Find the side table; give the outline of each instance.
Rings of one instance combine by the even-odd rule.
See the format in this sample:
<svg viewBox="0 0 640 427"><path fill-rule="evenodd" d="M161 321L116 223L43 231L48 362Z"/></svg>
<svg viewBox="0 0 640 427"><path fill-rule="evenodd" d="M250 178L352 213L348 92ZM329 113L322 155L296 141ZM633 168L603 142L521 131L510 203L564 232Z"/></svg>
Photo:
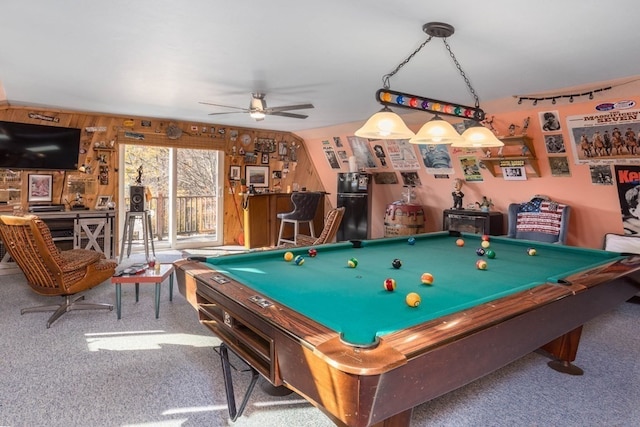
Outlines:
<svg viewBox="0 0 640 427"><path fill-rule="evenodd" d="M136 302L139 302L139 287L140 283L155 283L155 317L159 319L159 311L161 287L162 282L168 277L169 279L169 300L172 301L173 291L173 275L174 267L172 263L160 264L160 268L158 272L153 268L148 268L137 274L113 276L110 281L116 286L116 298L117 318L121 320L121 285L135 283Z"/></svg>

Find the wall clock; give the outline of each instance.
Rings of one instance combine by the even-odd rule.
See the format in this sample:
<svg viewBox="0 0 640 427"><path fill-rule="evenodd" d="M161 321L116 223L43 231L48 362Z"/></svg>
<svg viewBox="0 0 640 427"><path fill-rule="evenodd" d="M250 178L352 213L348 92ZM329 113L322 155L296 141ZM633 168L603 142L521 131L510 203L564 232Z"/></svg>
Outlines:
<svg viewBox="0 0 640 427"><path fill-rule="evenodd" d="M244 134L242 135L241 136L241 142L244 146L248 146L251 142L252 139L250 135L248 134Z"/></svg>

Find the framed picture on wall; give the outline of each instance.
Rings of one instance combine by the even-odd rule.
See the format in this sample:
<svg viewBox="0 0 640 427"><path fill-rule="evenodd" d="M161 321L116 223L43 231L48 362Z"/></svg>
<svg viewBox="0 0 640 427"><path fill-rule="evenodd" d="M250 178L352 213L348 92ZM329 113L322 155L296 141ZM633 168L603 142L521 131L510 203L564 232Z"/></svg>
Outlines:
<svg viewBox="0 0 640 427"><path fill-rule="evenodd" d="M111 202L112 196L108 195L109 196L101 195L97 198L95 209L98 210L104 210L108 209L108 204Z"/></svg>
<svg viewBox="0 0 640 427"><path fill-rule="evenodd" d="M52 202L52 190L53 176L49 174L28 174L28 202Z"/></svg>
<svg viewBox="0 0 640 427"><path fill-rule="evenodd" d="M229 178L233 181L237 181L241 179L241 170L240 166L236 165L231 165L230 168Z"/></svg>
<svg viewBox="0 0 640 427"><path fill-rule="evenodd" d="M269 187L269 166L245 166L245 174L246 182L248 186L252 186L258 188L262 188Z"/></svg>

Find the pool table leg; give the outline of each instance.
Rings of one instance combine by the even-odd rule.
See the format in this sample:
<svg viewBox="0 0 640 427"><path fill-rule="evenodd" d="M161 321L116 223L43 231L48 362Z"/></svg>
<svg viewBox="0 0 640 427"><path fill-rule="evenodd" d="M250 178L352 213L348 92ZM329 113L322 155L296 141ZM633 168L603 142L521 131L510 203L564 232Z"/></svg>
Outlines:
<svg viewBox="0 0 640 427"><path fill-rule="evenodd" d="M548 366L559 372L566 373L572 375L582 375L584 371L571 363L575 360L583 326L581 326L559 337L542 347L542 349L546 351L557 359L548 362Z"/></svg>

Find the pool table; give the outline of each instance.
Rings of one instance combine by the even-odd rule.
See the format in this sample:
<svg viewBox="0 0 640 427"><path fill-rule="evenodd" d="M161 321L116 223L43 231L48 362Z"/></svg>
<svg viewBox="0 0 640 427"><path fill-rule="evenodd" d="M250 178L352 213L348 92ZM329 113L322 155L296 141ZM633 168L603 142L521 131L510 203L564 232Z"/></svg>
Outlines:
<svg viewBox="0 0 640 427"><path fill-rule="evenodd" d="M226 256L185 259L176 262L179 291L198 309L200 322L209 327L225 344L274 385L285 386L303 396L330 417L339 426L408 426L413 407L475 380L541 347L545 350L558 370L580 373L574 365L582 324L632 297L640 288L640 258L611 252L490 236L489 249L494 251L495 258L477 254L482 242L480 235L438 232L413 236L362 241L360 247L349 242L317 246L317 256L310 256L307 248L281 249ZM415 307L406 304L406 294L417 293L422 301ZM301 264L283 259L287 250L304 258ZM386 278L394 279L397 287L391 292L383 287ZM434 279L431 285L421 283L421 275L428 271ZM479 258L487 262L487 269L476 268ZM402 262L399 269L391 264L396 258ZM355 259L356 267L347 265Z"/></svg>

